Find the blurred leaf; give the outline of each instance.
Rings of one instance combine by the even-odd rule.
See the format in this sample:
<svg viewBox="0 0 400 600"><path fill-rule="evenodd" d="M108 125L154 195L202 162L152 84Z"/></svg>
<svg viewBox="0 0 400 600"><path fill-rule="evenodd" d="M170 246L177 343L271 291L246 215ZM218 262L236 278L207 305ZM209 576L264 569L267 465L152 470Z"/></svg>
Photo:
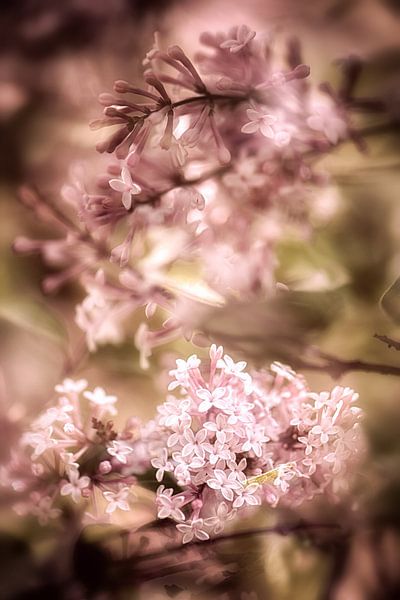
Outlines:
<svg viewBox="0 0 400 600"><path fill-rule="evenodd" d="M23 329L48 338L57 343L64 343L67 338L67 334L63 324L51 311L49 307L33 299L26 300L18 298L5 296L1 299L0 306L0 319L6 321Z"/></svg>
<svg viewBox="0 0 400 600"><path fill-rule="evenodd" d="M158 278L157 282L165 288L175 294L179 294L185 298L212 306L222 306L224 303L224 298L219 294L213 290L202 281L194 278L190 278L180 279L167 276Z"/></svg>
<svg viewBox="0 0 400 600"><path fill-rule="evenodd" d="M294 364L306 347L311 343L313 334L329 326L343 306L343 296L339 289L325 292L285 292L267 302L257 303L230 303L225 307L208 313L206 320L201 323L201 328L216 342L222 343L225 347L239 352L256 361L279 360Z"/></svg>
<svg viewBox="0 0 400 600"><path fill-rule="evenodd" d="M341 185L341 191L343 195L343 209L336 219L330 224L328 233L331 245L335 248L336 258L349 274L351 289L365 301L376 302L376 298L387 280L387 275L393 256L396 247L396 243L388 225L394 217L393 209L389 195L392 189L393 182L378 178L373 184L369 179L355 178Z"/></svg>
<svg viewBox="0 0 400 600"><path fill-rule="evenodd" d="M202 274L198 265L178 259L168 270L168 273L160 273L157 275L156 282L175 294L177 293L187 299L213 306L224 306L224 298L218 293L207 285L203 280Z"/></svg>
<svg viewBox="0 0 400 600"><path fill-rule="evenodd" d="M383 295L380 301L380 305L383 310L396 324L400 324L400 277L395 280L395 281L386 291Z"/></svg>
<svg viewBox="0 0 400 600"><path fill-rule="evenodd" d="M332 290L348 283L348 275L343 267L338 263L334 248L322 237L316 237L311 244L302 240L287 239L280 243L278 249L278 261L279 265L276 275L278 280L283 282L289 286L291 290L322 292Z"/></svg>
<svg viewBox="0 0 400 600"><path fill-rule="evenodd" d="M143 371L140 366L139 359L139 353L133 342L130 339L117 345L107 344L98 348L96 354L90 355L89 359L93 365L99 364L104 371L116 373L123 375L132 375L143 376Z"/></svg>

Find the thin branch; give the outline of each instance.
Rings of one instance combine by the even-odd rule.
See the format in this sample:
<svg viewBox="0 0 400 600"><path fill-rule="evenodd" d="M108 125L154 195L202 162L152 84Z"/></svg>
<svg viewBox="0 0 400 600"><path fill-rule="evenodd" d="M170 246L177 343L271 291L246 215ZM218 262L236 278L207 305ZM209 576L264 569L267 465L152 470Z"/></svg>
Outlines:
<svg viewBox="0 0 400 600"><path fill-rule="evenodd" d="M329 373L334 379L339 379L344 375L350 372L358 371L386 375L400 376L400 367L376 363L365 362L361 360L347 360L338 358L331 355L320 352L319 355L323 362L314 364L303 361L296 361L296 367L300 369L311 370Z"/></svg>
<svg viewBox="0 0 400 600"><path fill-rule="evenodd" d="M400 351L400 341L395 340L392 338L388 336L379 334L374 334L374 336L372 336L387 345L389 349L394 348L395 350Z"/></svg>
<svg viewBox="0 0 400 600"><path fill-rule="evenodd" d="M252 536L262 536L268 534L288 535L292 533L320 529L329 529L342 530L341 525L330 523L324 524L302 523L298 523L294 525L278 525L271 527L266 527L230 533L205 540L195 540L186 544L181 544L168 547L160 551L141 556L135 556L135 560L153 560L167 556L172 553L180 553L196 546L204 547L217 545L222 542L228 542Z"/></svg>
<svg viewBox="0 0 400 600"><path fill-rule="evenodd" d="M351 142L354 143L355 138L359 138L361 140L364 138L370 137L399 130L399 124L393 121L388 121L380 124L367 126L359 129L353 129L348 137L340 139L334 144L330 145L325 148L311 149L303 153L303 156L311 157L315 160L321 160L328 154L347 143Z"/></svg>
<svg viewBox="0 0 400 600"><path fill-rule="evenodd" d="M239 95L235 95L213 94L210 93L202 95L190 97L177 101L171 103L171 108L175 108L200 101L201 102L207 102L212 103L216 101L223 101L227 102L232 101L236 102L241 101L249 100L249 96L247 94ZM157 109L154 113L162 109Z"/></svg>
<svg viewBox="0 0 400 600"><path fill-rule="evenodd" d="M232 166L232 162L208 171L196 178L192 179L187 179L183 178L180 180L175 181L173 185L157 192L143 200L139 200L131 206L128 212L134 212L135 209L146 204L154 204L161 199L162 196L180 187L188 187L199 184L218 176L228 171Z"/></svg>

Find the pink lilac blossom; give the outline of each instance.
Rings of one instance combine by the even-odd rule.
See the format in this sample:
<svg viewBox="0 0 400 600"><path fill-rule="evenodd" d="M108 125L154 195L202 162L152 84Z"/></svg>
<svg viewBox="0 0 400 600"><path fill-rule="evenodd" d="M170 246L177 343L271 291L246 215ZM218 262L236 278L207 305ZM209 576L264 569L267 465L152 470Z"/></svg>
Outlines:
<svg viewBox="0 0 400 600"><path fill-rule="evenodd" d="M347 94L346 99L328 86L319 89L308 80L309 68L303 64L299 44L288 40L286 58L274 46L273 41L243 25L224 33L205 33L199 38L203 48L192 60L178 44L162 49L158 35L144 62L144 86L117 79L113 92L99 95L104 114L91 124L93 129L112 127L112 134L98 143L98 152L110 155L93 163L92 169L74 168L71 173L71 184L64 186L57 207L29 190L22 190L20 199L42 219L57 227L60 235L50 240L32 240L22 237L14 241L17 252L39 252L56 271L46 277L42 286L47 293L54 292L73 279L79 279L88 294L77 306L76 322L85 334L89 351L94 352L100 344L119 343L129 334L128 317L149 306L135 336L143 367L148 366L152 349L182 335L190 341L202 338L193 315L200 314L207 306L234 298L249 300L275 294L276 245L288 222L296 225L300 234L309 232L308 216L313 210L313 189L323 184L326 179L314 168L314 156L334 149L342 140L358 138L351 122L352 98ZM179 286L168 274L177 261L195 265L201 286ZM161 328L153 331L147 324L157 310L168 316ZM190 312L186 308L188 296L192 300Z"/></svg>
<svg viewBox="0 0 400 600"><path fill-rule="evenodd" d="M86 515L92 514L92 508L95 508L95 518L103 519L118 509L125 511L129 510L128 498L133 496L132 487L136 482L135 473L142 473L144 468L151 467L147 453L143 456L140 422L136 419L130 419L122 430L118 431L108 417L117 415L117 396L107 394L102 388L88 389L88 383L85 379L73 380L68 378L54 388L59 396L55 404L38 416L21 438L19 447L12 456L8 464L3 467L1 484L7 486L12 485L15 495L14 507L20 513L36 515L43 524L61 514L62 498L82 506ZM106 499L108 503L104 514L97 512L100 498Z"/></svg>
<svg viewBox="0 0 400 600"><path fill-rule="evenodd" d="M169 387L177 393L177 397L171 396L158 409L158 415L150 435L149 450L154 456L151 463L158 468L157 480L162 482L162 474L167 470L183 490L174 495L172 489L160 486L157 493L158 517L174 519L185 543L196 539L203 540L222 530L224 523L234 517L237 512L265 503L275 507L279 503L294 507L322 492L335 500L347 485L352 471L363 455L364 444L359 422L363 412L355 405L358 395L351 389L337 386L330 392L312 393L303 378L284 365L273 363L269 371L245 372L245 361L236 362L213 344L210 350L210 362L204 366L194 354L186 363L179 358L176 369L171 370L172 381Z"/></svg>
<svg viewBox="0 0 400 600"><path fill-rule="evenodd" d="M140 186L133 182L131 174L127 166L123 166L121 172L121 179L110 179L109 184L112 189L118 192L122 192L122 203L127 210L131 209L132 203L132 195L138 195L141 191Z"/></svg>
<svg viewBox="0 0 400 600"><path fill-rule="evenodd" d="M239 52L245 48L251 41L256 36L256 32L249 29L246 25L243 25L238 27L232 39L228 39L220 44L220 48L225 49L229 49L230 52L235 54Z"/></svg>
<svg viewBox="0 0 400 600"><path fill-rule="evenodd" d="M88 489L90 482L90 478L87 476L82 476L80 477L78 469L68 469L68 475L69 481L63 484L60 489L60 493L62 496L66 496L70 495L75 503L78 503L81 498L82 498L84 490Z"/></svg>
<svg viewBox="0 0 400 600"><path fill-rule="evenodd" d="M158 518L175 520L184 543L196 540L202 541L221 532L227 522L235 519L240 511L248 511L262 504L296 506L322 492L334 500L348 488L351 472L363 456L364 442L359 422L363 412L356 405L358 395L351 389L337 386L329 392L311 392L302 376L281 364L273 363L268 371L247 371L245 361L236 362L219 347L212 345L209 352L210 360L205 364L195 355L176 361L176 368L170 371L171 380L165 402L158 407L156 419L144 424L132 417L119 433L107 416L117 414L117 398L98 387L89 391L87 381L67 379L55 387L60 399L39 416L21 438L21 452L12 454L9 464L1 470L1 484L12 488L16 496L15 509L21 514L36 514L42 522L59 514L61 498L70 499L93 517L90 506L96 507L100 498L107 502L104 512L94 516L98 519L106 519L117 510L129 511L136 478L153 467L155 480L160 483L154 500ZM176 493L164 484L172 478L180 489Z"/></svg>
<svg viewBox="0 0 400 600"><path fill-rule="evenodd" d="M103 492L103 497L107 500L108 504L105 513L109 514L113 513L117 508L124 511L129 511L130 507L127 500L129 496L130 490L128 487L122 487L119 491L115 492L111 491L107 491Z"/></svg>

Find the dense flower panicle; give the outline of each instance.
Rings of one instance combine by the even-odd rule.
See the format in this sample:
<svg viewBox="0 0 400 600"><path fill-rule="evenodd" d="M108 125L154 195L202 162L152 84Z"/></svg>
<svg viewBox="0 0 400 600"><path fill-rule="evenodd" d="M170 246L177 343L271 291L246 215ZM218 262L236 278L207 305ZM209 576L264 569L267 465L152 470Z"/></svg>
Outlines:
<svg viewBox="0 0 400 600"><path fill-rule="evenodd" d="M284 365L273 363L269 371L246 371L245 361L236 362L213 344L209 352L210 360L206 365L195 355L176 361L176 368L170 371L171 378L165 402L158 407L156 419L144 424L134 418L129 419L122 431L117 432L109 418L117 415L117 398L98 387L90 391L86 380L66 379L56 387L58 401L40 415L22 437L20 452L12 454L9 464L1 470L1 485L11 486L16 497L14 508L20 514L34 514L42 524L60 514L61 498L69 498L74 504L85 505L86 513L99 520L106 519L117 510L127 511L134 508L130 502L134 495L132 488L140 475L154 468L154 480L159 483L155 499L158 518L175 520L184 542L203 540L221 532L226 523L236 518L239 511L248 510L263 503L275 506L279 503L294 507L318 494L327 493L334 499L348 488L350 472L362 456L364 445L359 423L363 411L355 405L358 395L349 388L336 387L330 392L312 393L302 377ZM168 484L172 478L179 490L175 492Z"/></svg>
<svg viewBox="0 0 400 600"><path fill-rule="evenodd" d="M122 431L117 432L110 418L117 415L117 396L109 395L100 386L90 391L86 380L65 379L63 383L56 386L56 391L59 396L56 405L49 408L38 417L21 439L21 446L2 471L2 485L8 486L12 481L16 497L14 507L19 514L31 514L37 516L42 524L60 515L60 497L70 498L75 504L84 504L88 515L97 519L103 519L117 509L129 510L128 499L133 497L132 486L137 482L134 473L139 474L150 466L147 454L143 454L139 421L130 420ZM100 509L106 500L107 506L101 513Z"/></svg>
<svg viewBox="0 0 400 600"><path fill-rule="evenodd" d="M41 218L57 226L62 236L54 240L16 239L15 248L21 252L41 252L46 262L60 270L44 279L44 290L53 292L72 279L79 278L89 294L78 306L76 321L85 334L90 352L103 343L119 343L127 333L125 319L144 305L153 307L145 316L150 319L158 307L171 316L162 328L154 332L143 322L135 338L145 367L153 348L183 334L188 339L196 339L199 333L182 306L188 292L169 278L170 268L178 261L197 264L202 292L191 291L191 314L199 313L216 299L219 304L232 297L246 300L275 294L276 245L288 223L295 223L300 234L309 231L308 216L314 207L312 189L327 180L315 169L313 157L331 150L344 139L358 139L351 122L352 94L335 93L328 85L316 87L308 80L309 68L303 64L299 44L292 39L287 42L286 59L275 50L273 39L241 25L225 33L204 33L200 39L204 49L192 60L178 44L162 50L158 35L144 62L144 86L117 79L113 92L99 95L105 114L91 125L95 129L112 127L113 134L100 142L97 149L110 155L93 166L92 173L77 167L71 171L71 183L63 187L57 208L25 189L21 199Z"/></svg>
<svg viewBox="0 0 400 600"><path fill-rule="evenodd" d="M362 412L355 404L358 396L352 389L337 386L331 392L311 393L302 377L284 365L274 363L269 371L245 372L246 362L235 363L230 356L224 355L221 347L211 346L210 361L205 367L195 354L186 361L178 359L176 369L171 371L172 380L168 388L179 393L169 397L158 409L158 415L149 440L149 450L153 457L151 463L157 470L157 481L163 481L164 472L168 472L183 490L177 494L161 485L157 493L158 517L171 518L178 522L177 529L183 534L183 542L206 539L213 533L221 531L225 521L235 517L237 511L265 503L275 506L279 503L295 506L323 492L335 498L346 488L351 470L363 454L363 439L359 424Z"/></svg>

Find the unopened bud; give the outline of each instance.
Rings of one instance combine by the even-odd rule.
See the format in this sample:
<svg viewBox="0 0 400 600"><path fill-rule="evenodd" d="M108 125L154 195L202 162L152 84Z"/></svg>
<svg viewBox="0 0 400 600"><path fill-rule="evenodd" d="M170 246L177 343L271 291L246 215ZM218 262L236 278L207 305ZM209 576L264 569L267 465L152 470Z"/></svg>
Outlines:
<svg viewBox="0 0 400 600"><path fill-rule="evenodd" d="M131 86L130 85L127 81L123 80L118 80L114 82L114 88L115 92L120 93L127 93L129 90Z"/></svg>
<svg viewBox="0 0 400 600"><path fill-rule="evenodd" d="M186 57L183 51L179 46L175 45L173 45L168 48L167 52L170 57L181 62L182 58L186 58Z"/></svg>
<svg viewBox="0 0 400 600"><path fill-rule="evenodd" d="M111 462L106 460L101 462L100 461L99 467L98 469L101 474L107 474L111 472L112 468Z"/></svg>
<svg viewBox="0 0 400 600"><path fill-rule="evenodd" d="M119 101L111 94L107 92L106 92L99 94L98 99L99 103L105 106L109 106Z"/></svg>
<svg viewBox="0 0 400 600"><path fill-rule="evenodd" d="M36 241L30 239L23 236L18 236L14 241L12 248L14 252L19 253L29 253L37 251L39 248L40 243Z"/></svg>
<svg viewBox="0 0 400 600"><path fill-rule="evenodd" d="M299 64L301 65L296 66L293 72L294 76L298 79L302 79L308 77L310 74L310 68L309 66L304 64Z"/></svg>
<svg viewBox="0 0 400 600"><path fill-rule="evenodd" d="M44 474L44 468L42 464L40 463L33 463L32 466L32 473L36 476L38 477Z"/></svg>

